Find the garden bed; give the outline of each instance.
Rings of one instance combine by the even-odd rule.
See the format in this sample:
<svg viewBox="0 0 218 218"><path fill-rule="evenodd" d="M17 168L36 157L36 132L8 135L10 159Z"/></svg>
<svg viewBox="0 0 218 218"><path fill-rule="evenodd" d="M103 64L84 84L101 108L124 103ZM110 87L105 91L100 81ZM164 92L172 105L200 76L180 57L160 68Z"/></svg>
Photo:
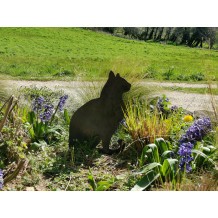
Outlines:
<svg viewBox="0 0 218 218"><path fill-rule="evenodd" d="M79 105L98 95L99 88L90 93L90 89L79 93L80 98L74 98L75 105L74 109L70 109L68 100L73 100L67 97L65 90L56 90L44 87L29 87L20 89L16 97L11 97L7 100L2 99L0 104L1 112L0 116L1 124L0 147L0 182L2 190L132 190L218 190L217 181L218 176L217 169L217 161L218 133L216 115L216 105L212 106L214 115L214 119L205 116L197 117L179 105L170 104L170 100L165 95L160 95L155 99L146 94L132 98L131 95L125 97L127 110L124 121L120 125L111 142L111 146L118 146L120 139L125 145L123 152L112 156L102 155L97 149L91 149L85 144L81 150L79 157L71 155L68 148L69 121L71 115Z"/></svg>

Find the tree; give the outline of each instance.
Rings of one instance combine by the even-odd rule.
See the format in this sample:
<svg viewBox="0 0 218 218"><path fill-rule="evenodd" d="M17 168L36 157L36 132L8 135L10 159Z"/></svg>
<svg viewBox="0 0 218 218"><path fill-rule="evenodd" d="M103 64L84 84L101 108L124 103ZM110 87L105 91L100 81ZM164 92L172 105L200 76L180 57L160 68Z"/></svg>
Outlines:
<svg viewBox="0 0 218 218"><path fill-rule="evenodd" d="M156 38L157 41L160 41L161 40L164 29L164 27L160 27L162 28L158 28L159 30L158 34Z"/></svg>
<svg viewBox="0 0 218 218"><path fill-rule="evenodd" d="M128 35L132 38L134 38L138 39L140 37L140 33L139 28L135 27L125 27L123 28L124 32L124 35Z"/></svg>

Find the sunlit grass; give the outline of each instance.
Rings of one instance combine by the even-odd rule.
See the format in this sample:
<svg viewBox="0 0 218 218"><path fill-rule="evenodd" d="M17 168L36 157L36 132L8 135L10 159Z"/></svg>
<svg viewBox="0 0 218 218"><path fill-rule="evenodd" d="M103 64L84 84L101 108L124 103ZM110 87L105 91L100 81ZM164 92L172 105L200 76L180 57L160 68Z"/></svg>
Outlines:
<svg viewBox="0 0 218 218"><path fill-rule="evenodd" d="M210 77L217 80L218 70L218 52L211 50L194 48L190 48L182 46L164 45L162 44L125 39L98 32L87 30L80 28L0 28L0 73L5 75L23 79L51 80L56 79L66 79L66 80L79 78L93 80L105 78L110 70L121 73L121 75L130 76L140 79L145 78L158 79L163 79L170 69L173 74L168 78L172 80L180 78L186 79L190 76L199 73L205 74L205 78Z"/></svg>
<svg viewBox="0 0 218 218"><path fill-rule="evenodd" d="M126 106L126 110L127 112L125 116L125 121L127 126L127 130L128 132L131 136L134 141L141 140L139 139L145 140L146 144L154 142L155 138L160 137L167 139L169 138L169 134L171 129L173 120L170 118L166 119L158 113L157 109L155 109L152 112L149 108L149 104L147 104L147 102L138 101L140 100L136 99L135 100L127 102ZM145 144L142 145L139 141L139 143L137 143L137 150L141 150Z"/></svg>

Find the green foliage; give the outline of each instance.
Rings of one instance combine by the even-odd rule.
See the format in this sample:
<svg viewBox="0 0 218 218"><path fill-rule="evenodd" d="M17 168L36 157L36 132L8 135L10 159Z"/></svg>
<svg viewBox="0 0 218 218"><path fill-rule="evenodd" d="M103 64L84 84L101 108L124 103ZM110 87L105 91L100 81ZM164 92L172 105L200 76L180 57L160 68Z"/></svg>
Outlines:
<svg viewBox="0 0 218 218"><path fill-rule="evenodd" d="M67 109L64 109L64 120L66 123L66 125L69 125L70 123L70 117Z"/></svg>
<svg viewBox="0 0 218 218"><path fill-rule="evenodd" d="M169 70L164 73L163 74L163 79L166 80L170 80L171 78L174 74L173 70L174 72L174 67L172 67L168 69Z"/></svg>
<svg viewBox="0 0 218 218"><path fill-rule="evenodd" d="M107 180L103 180L96 182L96 181L91 171L91 169L89 169L88 181L93 191L105 191L109 189L110 189L111 186L115 183L116 179L114 177Z"/></svg>
<svg viewBox="0 0 218 218"><path fill-rule="evenodd" d="M192 151L194 158L193 164L194 168L194 169L198 170L204 168L210 168L217 167L215 161L213 160L216 160L216 154L218 150L215 143L216 138L216 132L213 132L213 133L206 137L202 141L197 143Z"/></svg>
<svg viewBox="0 0 218 218"><path fill-rule="evenodd" d="M58 139L64 131L60 124L69 125L70 119L67 109L65 108L63 112L59 112L59 98L64 95L63 91L61 90L54 91L46 87L38 88L34 86L30 87L20 88L20 97L24 101L29 100L26 105L28 105L22 108L22 119L30 135L32 142L36 142L45 141L49 143ZM45 100L45 102L52 106L56 104L56 106L49 120L44 121L39 115L39 110L33 110L33 102L39 97L43 97ZM60 120L58 118L64 118ZM55 125L54 123L55 120Z"/></svg>
<svg viewBox="0 0 218 218"><path fill-rule="evenodd" d="M199 72L194 74L193 74L189 77L194 81L200 81L205 80L205 75L203 73Z"/></svg>
<svg viewBox="0 0 218 218"><path fill-rule="evenodd" d="M38 190L39 186L44 190L93 190L97 191L116 190L142 190L163 189L169 185L168 190L180 190L184 182L193 177L194 185L196 176L206 170L209 172L213 169L216 173L217 155L218 130L215 122L213 131L206 135L200 142L196 143L192 153L193 160L192 163L192 172L186 174L180 171L179 165L178 146L178 141L194 121L186 122L183 120L185 114L182 108L172 111L169 107L169 101L165 101L167 98L163 96L166 111L168 111L167 116L165 116L155 109L157 98L146 104L140 94L141 92L134 91L132 95L126 96L127 104L127 111L126 122L121 125L112 139L111 146L119 140L123 140L127 147L134 148L140 146L136 153L131 153L130 157L124 152L115 156L100 155L96 149L92 149L89 145L84 142L76 148L70 153L68 149L68 136L70 117L67 109L61 112L57 112L54 116L51 122L43 123L39 120L34 112L30 109L31 101L37 96L43 96L49 101L57 105L58 99L60 92L53 93L53 91L46 88L38 89L34 87L33 90L29 89L25 89L20 97L22 101L13 106L13 113L9 113L1 131L0 138L0 167L6 175L13 172L15 162L15 169L21 160L27 160L28 165L23 167L19 175L14 182L7 184L4 188L7 190L25 190L26 187L31 186ZM0 101L0 122L1 124L7 110L6 103ZM139 95L138 99L131 97L135 95Z"/></svg>
<svg viewBox="0 0 218 218"><path fill-rule="evenodd" d="M20 159L24 159L26 155L27 149L27 143L25 140L26 136L26 132L21 120L19 117L19 111L17 103L17 101L12 95L8 100L6 100L2 106L1 104L0 117L0 154L1 160L0 165L5 167L8 164L14 161L18 162Z"/></svg>
<svg viewBox="0 0 218 218"><path fill-rule="evenodd" d="M141 178L131 190L134 191L142 191L146 189L148 187L156 180L160 177L160 173L155 173L153 170L151 171L146 172L145 176Z"/></svg>
<svg viewBox="0 0 218 218"><path fill-rule="evenodd" d="M178 160L176 159L171 158L167 158L167 154L171 154L173 153L169 148L168 143L162 138L158 138L155 140L155 144L150 144L144 147L141 157L139 161L139 166L143 169L138 172L135 174L140 174L141 176L134 187L132 189L133 191L140 190L145 190L148 188L155 182L158 184L161 183L163 186L164 182L170 182L172 185L172 189L175 189L177 184L181 182L181 173L178 167ZM146 164L145 166L143 165Z"/></svg>
<svg viewBox="0 0 218 218"><path fill-rule="evenodd" d="M30 125L29 128L29 133L32 140L32 142L39 142L40 140L44 140L48 142L48 143L54 140L60 136L63 129L61 126L57 125L51 125L54 123L47 121L48 122L44 122L37 118L36 114L32 111L31 110L28 114L28 119L27 117L28 124L26 125Z"/></svg>

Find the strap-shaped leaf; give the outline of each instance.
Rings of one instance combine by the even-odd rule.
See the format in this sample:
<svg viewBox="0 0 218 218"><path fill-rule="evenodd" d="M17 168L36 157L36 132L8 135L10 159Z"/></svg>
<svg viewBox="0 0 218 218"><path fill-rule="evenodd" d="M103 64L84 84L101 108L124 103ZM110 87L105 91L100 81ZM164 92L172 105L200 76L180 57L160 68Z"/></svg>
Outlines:
<svg viewBox="0 0 218 218"><path fill-rule="evenodd" d="M162 158L166 158L170 156L173 152L174 151L167 150L166 152L165 150L161 156Z"/></svg>
<svg viewBox="0 0 218 218"><path fill-rule="evenodd" d="M157 138L156 140L155 138L155 143L157 146L159 150L159 153L162 154L169 149L167 144L165 140L162 138Z"/></svg>
<svg viewBox="0 0 218 218"><path fill-rule="evenodd" d="M150 155L153 155L151 156L152 162L158 162L159 163L160 162L158 148L156 144L150 144L145 147L147 147L151 149L152 151Z"/></svg>
<svg viewBox="0 0 218 218"><path fill-rule="evenodd" d="M171 171L173 175L173 177L176 173L178 160L176 159L165 159L163 164L162 169L163 176L167 176L170 175Z"/></svg>
<svg viewBox="0 0 218 218"><path fill-rule="evenodd" d="M144 190L151 185L154 181L158 179L160 175L160 173L157 173L152 170L148 172L147 173L147 174L139 180L136 184L131 190L132 191L142 191Z"/></svg>
<svg viewBox="0 0 218 218"><path fill-rule="evenodd" d="M194 149L193 148L192 153L194 153L204 158L210 162L217 168L216 163L210 158L205 154L202 152L198 150Z"/></svg>
<svg viewBox="0 0 218 218"><path fill-rule="evenodd" d="M144 167L143 168L141 171L134 173L134 175L143 174L145 174L150 171L154 169L155 167L162 166L160 163L155 162L153 163L148 164Z"/></svg>

